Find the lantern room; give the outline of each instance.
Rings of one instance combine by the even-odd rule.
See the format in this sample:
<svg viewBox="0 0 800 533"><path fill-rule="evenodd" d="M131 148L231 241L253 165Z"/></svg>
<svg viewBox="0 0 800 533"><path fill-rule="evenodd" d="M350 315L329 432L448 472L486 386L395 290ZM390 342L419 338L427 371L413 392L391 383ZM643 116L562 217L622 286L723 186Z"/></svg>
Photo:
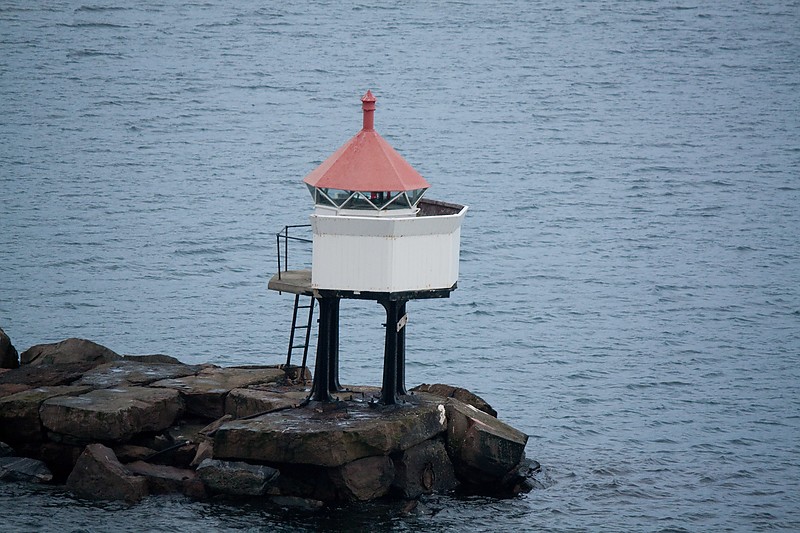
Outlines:
<svg viewBox="0 0 800 533"><path fill-rule="evenodd" d="M448 289L452 290L457 282L461 224L468 207L423 199L430 184L374 129L375 98L369 90L362 99L363 128L304 179L314 201L314 212L310 217L313 230L312 288L328 290L389 293Z"/></svg>
<svg viewBox="0 0 800 533"><path fill-rule="evenodd" d="M374 115L377 101L370 90L362 97L363 125L361 130L304 179L315 201L315 213L323 215L378 216L413 216L418 210L417 205L429 186L428 182L385 140L374 130Z"/></svg>

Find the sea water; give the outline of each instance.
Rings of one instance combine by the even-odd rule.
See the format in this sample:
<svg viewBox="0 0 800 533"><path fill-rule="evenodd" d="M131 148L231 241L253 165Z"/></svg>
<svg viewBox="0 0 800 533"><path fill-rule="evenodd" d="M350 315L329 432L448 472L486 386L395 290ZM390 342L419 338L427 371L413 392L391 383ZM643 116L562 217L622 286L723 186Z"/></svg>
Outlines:
<svg viewBox="0 0 800 533"><path fill-rule="evenodd" d="M88 338L123 354L167 353L188 363L275 364L285 360L293 298L266 290L275 268L275 233L286 224L306 224L312 203L301 179L361 128L360 96L370 88L377 97L376 128L432 185L427 197L471 206L463 227L459 286L450 299L409 303L407 383L442 382L469 388L489 401L506 421L530 436L526 454L544 465L530 494L507 500L432 495L408 512L401 504L368 504L308 513L253 503L199 502L159 495L134 506L81 501L60 488L0 483L0 521L3 531L314 531L748 531L800 529L800 4L796 1L577 1L287 2L41 1L4 0L0 2L0 324L18 349L71 337ZM344 383L381 384L383 311L375 302L342 302L341 376ZM299 268L308 254L298 247L289 258Z"/></svg>

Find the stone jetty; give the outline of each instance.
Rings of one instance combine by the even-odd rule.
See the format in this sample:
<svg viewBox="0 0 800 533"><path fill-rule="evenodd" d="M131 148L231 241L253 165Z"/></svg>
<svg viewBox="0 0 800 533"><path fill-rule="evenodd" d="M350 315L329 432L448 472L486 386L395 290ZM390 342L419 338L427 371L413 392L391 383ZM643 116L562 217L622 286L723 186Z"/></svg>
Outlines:
<svg viewBox="0 0 800 533"><path fill-rule="evenodd" d="M497 419L494 410L483 400L464 389L441 384L419 386L399 405L380 405L378 388L350 386L330 403L308 401L311 374L296 367L272 366L220 367L213 365L187 365L168 355L122 356L89 340L75 339L34 346L18 354L7 335L0 329L0 480L64 484L78 497L135 502L151 494L181 493L193 498L260 498L314 509L333 502L364 501L380 498L414 499L425 493L454 491L508 497L531 489L530 476L539 466L525 458L526 435Z"/></svg>

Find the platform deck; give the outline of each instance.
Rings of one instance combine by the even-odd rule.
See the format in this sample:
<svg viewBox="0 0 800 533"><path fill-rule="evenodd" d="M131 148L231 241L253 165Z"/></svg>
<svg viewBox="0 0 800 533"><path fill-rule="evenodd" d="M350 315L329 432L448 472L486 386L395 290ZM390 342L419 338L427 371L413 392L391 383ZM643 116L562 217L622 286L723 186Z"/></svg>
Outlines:
<svg viewBox="0 0 800 533"><path fill-rule="evenodd" d="M309 296L313 296L314 292L312 288L312 276L310 268L309 270L296 270L284 271L274 275L270 280L268 284L268 289L277 291Z"/></svg>

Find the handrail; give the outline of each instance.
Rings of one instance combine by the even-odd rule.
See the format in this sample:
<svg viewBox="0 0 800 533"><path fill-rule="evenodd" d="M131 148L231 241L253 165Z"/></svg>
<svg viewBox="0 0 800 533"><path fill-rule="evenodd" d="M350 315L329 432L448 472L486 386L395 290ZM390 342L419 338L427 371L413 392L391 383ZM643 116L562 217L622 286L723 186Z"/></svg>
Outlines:
<svg viewBox="0 0 800 533"><path fill-rule="evenodd" d="M289 228L300 228L311 227L310 223L301 225L286 225L283 229L276 233L277 252L278 274L278 279L280 280L282 271L288 271L288 244L289 240L299 241L300 242L313 243L312 239L303 238L289 235ZM283 253L284 259L283 266L281 263L281 238L284 242L284 248Z"/></svg>

